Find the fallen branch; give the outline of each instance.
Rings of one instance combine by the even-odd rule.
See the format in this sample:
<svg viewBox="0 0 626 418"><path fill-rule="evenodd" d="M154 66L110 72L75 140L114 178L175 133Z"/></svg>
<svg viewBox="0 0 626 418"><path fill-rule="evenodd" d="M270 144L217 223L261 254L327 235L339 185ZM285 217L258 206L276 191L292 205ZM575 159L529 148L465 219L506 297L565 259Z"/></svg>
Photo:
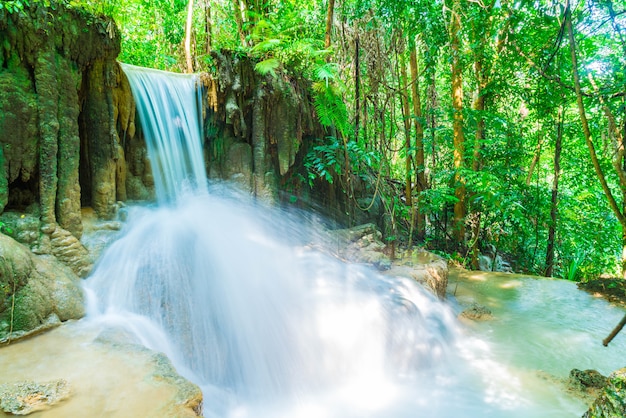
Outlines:
<svg viewBox="0 0 626 418"><path fill-rule="evenodd" d="M622 329L626 324L626 314L619 323L613 330L603 341L603 346L607 346Z"/></svg>

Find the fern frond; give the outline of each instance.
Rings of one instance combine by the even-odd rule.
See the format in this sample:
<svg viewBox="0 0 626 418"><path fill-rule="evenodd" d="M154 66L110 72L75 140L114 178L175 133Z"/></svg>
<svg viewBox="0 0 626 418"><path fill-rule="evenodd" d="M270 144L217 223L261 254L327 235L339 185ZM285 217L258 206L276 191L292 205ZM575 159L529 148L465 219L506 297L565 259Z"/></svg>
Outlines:
<svg viewBox="0 0 626 418"><path fill-rule="evenodd" d="M276 75L275 70L280 67L281 63L278 59L274 58L270 58L260 62L255 65L255 71L261 75L265 75L269 74L273 77L277 76Z"/></svg>

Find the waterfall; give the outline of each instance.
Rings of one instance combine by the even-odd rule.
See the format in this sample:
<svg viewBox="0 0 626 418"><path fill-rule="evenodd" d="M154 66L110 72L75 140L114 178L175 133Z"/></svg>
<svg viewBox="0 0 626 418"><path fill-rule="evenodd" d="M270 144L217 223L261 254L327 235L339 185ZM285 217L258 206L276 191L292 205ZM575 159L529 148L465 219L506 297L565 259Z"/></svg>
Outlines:
<svg viewBox="0 0 626 418"><path fill-rule="evenodd" d="M146 143L154 177L157 197L160 203L176 200L182 191L187 190L204 191L207 186L207 180L202 149L202 91L198 77L194 75L169 73L157 70L151 70L122 63L122 68L128 78L136 104L137 112Z"/></svg>
<svg viewBox="0 0 626 418"><path fill-rule="evenodd" d="M196 80L190 77L124 66L132 85L157 184L159 206L131 206L123 235L106 250L85 286L90 300L88 309L90 318L129 329L145 346L166 353L179 372L203 388L205 417L338 417L524 417L535 416L517 380L504 367L490 360L489 345L462 335L450 306L436 300L412 280L384 276L364 266L344 263L317 249L327 242L316 218L284 209L268 208L221 184L208 186L203 168Z"/></svg>

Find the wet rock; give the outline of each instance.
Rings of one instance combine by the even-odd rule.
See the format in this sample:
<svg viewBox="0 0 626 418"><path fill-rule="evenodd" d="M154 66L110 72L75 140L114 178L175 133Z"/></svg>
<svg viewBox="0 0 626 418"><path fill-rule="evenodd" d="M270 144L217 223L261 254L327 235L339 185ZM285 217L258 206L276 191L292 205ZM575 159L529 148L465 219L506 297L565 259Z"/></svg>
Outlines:
<svg viewBox="0 0 626 418"><path fill-rule="evenodd" d="M570 385L577 388L581 390L592 389L600 389L606 386L608 381L606 376L603 375L597 371L592 369L582 370L577 369L573 369L570 373L569 379Z"/></svg>
<svg viewBox="0 0 626 418"><path fill-rule="evenodd" d="M459 315L459 317L475 321L491 320L493 317L491 310L484 306L480 305L474 302L471 306L463 310Z"/></svg>
<svg viewBox="0 0 626 418"><path fill-rule="evenodd" d="M140 417L172 417L181 418L201 416L202 393L198 387L177 374L164 356L142 346L128 329L104 328L100 325L83 321L70 321L55 329L16 344L0 345L0 385L20 381L46 382L61 378L71 384L71 397L55 405L51 411L36 415L62 417L100 417L117 418ZM6 415L0 410L0 416Z"/></svg>
<svg viewBox="0 0 626 418"><path fill-rule="evenodd" d="M62 263L71 268L74 273L80 277L86 277L91 271L93 264L89 252L73 234L57 225L50 235L51 253Z"/></svg>
<svg viewBox="0 0 626 418"><path fill-rule="evenodd" d="M93 342L119 353L125 353L130 356L140 356L146 358L150 367L145 379L176 389L174 395L170 403L168 416L185 417L200 416L202 411L203 394L198 386L179 375L169 359L164 354L154 352L146 348L133 333L123 329L109 328L102 331Z"/></svg>
<svg viewBox="0 0 626 418"><path fill-rule="evenodd" d="M401 257L393 263L391 268L384 274L391 275L411 278L420 283L433 292L439 299L445 299L448 282L448 266L446 260L435 254L421 250L415 249L409 253L401 255Z"/></svg>
<svg viewBox="0 0 626 418"><path fill-rule="evenodd" d="M607 384L602 391L600 395L594 402L589 409L583 416L583 418L614 418L626 416L626 367L610 374L608 378ZM591 379L595 382L600 380L598 377Z"/></svg>
<svg viewBox="0 0 626 418"><path fill-rule="evenodd" d="M9 384L0 385L0 409L7 413L15 415L27 415L34 412L47 409L70 396L70 387L67 381L59 379L54 381L42 383L38 383L33 381L26 381Z"/></svg>
<svg viewBox="0 0 626 418"><path fill-rule="evenodd" d="M177 388L174 400L174 405L172 409L177 411L176 416L182 416L183 411L186 412L186 416L201 416L202 408L203 396L202 392L198 386L192 383L178 374L171 362L163 353L153 353L152 358L155 365L155 369L151 376L151 378L158 382L162 382Z"/></svg>
<svg viewBox="0 0 626 418"><path fill-rule="evenodd" d="M331 236L338 249L338 255L343 258L356 262L369 264L381 270L388 270L391 266L391 260L384 252L385 246L382 240L382 233L378 230L374 224L366 224L351 228L332 231Z"/></svg>
<svg viewBox="0 0 626 418"><path fill-rule="evenodd" d="M79 318L84 315L83 296L78 277L67 267L50 256L35 256L24 246L7 236L0 234L0 342L15 340L51 328L66 320Z"/></svg>

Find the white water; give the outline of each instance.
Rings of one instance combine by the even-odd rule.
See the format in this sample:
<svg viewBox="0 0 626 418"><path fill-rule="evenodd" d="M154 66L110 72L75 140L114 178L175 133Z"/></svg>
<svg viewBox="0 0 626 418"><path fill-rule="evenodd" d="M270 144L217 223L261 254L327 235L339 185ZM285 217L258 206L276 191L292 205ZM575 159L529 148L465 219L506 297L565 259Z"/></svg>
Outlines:
<svg viewBox="0 0 626 418"><path fill-rule="evenodd" d="M128 77L137 106L137 112L148 147L148 152L152 167L157 197L161 204L175 199L182 190L206 190L207 184L202 148L202 91L199 87L199 79L194 75L177 74L122 64L122 68Z"/></svg>
<svg viewBox="0 0 626 418"><path fill-rule="evenodd" d="M283 210L266 208L223 186L207 187L197 146L188 142L184 148L197 151L181 167L155 176L165 178L159 207L132 207L123 236L109 247L87 282L90 318L132 329L146 346L166 353L181 373L201 386L205 395L204 414L208 417L303 417L566 417L582 414L582 409L534 377L526 379L517 370L494 360L491 344L463 334L450 307L435 300L411 280L384 277L366 267L342 263L314 248L325 245L315 218ZM156 143L168 148L167 137L181 144L178 133L172 133L167 120L156 122L167 131ZM167 156L154 167L164 169L178 163L169 161L179 150L151 151L151 155ZM146 74L163 74L125 68L132 80L136 76L149 85L163 80L145 81ZM193 103L173 105L179 110L189 108L198 113ZM174 120L170 111L154 105L158 112ZM170 100L179 86L168 87ZM137 102L155 102L151 96ZM142 94L134 87L135 97Z"/></svg>

